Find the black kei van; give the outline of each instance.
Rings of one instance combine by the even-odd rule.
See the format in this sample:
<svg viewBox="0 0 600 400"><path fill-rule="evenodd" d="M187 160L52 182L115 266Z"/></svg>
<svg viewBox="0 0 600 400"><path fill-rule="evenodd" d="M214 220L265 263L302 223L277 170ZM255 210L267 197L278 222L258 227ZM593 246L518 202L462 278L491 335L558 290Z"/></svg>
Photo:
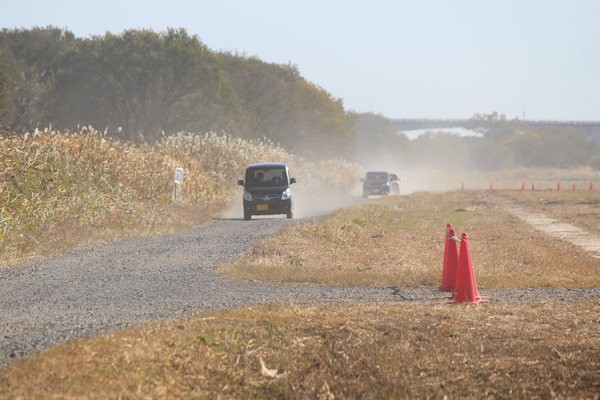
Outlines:
<svg viewBox="0 0 600 400"><path fill-rule="evenodd" d="M245 173L245 180L238 180L238 185L244 186L243 200L244 220L250 220L253 215L263 215L284 214L289 218L293 218L291 185L296 182L296 178L291 178L289 174L289 169L287 163L257 163L248 166Z"/></svg>
<svg viewBox="0 0 600 400"><path fill-rule="evenodd" d="M386 171L367 171L365 175L364 179L362 179L363 187L363 197L366 198L371 195L386 195L390 194L390 173Z"/></svg>

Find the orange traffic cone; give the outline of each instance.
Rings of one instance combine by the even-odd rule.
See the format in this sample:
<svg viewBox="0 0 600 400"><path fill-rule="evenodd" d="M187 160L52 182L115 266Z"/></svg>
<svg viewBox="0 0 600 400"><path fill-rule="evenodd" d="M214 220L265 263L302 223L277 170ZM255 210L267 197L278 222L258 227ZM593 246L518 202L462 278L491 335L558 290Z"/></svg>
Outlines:
<svg viewBox="0 0 600 400"><path fill-rule="evenodd" d="M458 268L457 272L454 299L455 303L469 302L470 303L478 303L484 299L478 292L474 275L471 258L467 234L463 232L460 245Z"/></svg>
<svg viewBox="0 0 600 400"><path fill-rule="evenodd" d="M459 254L458 249L458 240L455 235L455 232L451 225L452 224L447 224L444 254L443 267L442 282L439 290L450 292L454 291L456 280L456 273L457 271Z"/></svg>
<svg viewBox="0 0 600 400"><path fill-rule="evenodd" d="M447 263L448 243L450 229L452 229L452 226L449 222L446 227L445 236L444 256L443 257L443 267L445 270Z"/></svg>

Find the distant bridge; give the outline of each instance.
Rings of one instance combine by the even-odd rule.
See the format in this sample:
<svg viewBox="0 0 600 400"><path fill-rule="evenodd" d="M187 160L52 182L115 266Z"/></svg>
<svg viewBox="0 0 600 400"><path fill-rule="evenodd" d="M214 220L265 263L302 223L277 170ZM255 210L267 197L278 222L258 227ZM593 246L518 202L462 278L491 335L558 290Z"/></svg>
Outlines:
<svg viewBox="0 0 600 400"><path fill-rule="evenodd" d="M421 118L407 118L403 119L392 119L392 123L401 131L409 130L426 129L452 128L461 127L465 128L472 127L481 120L473 119L443 119ZM600 127L600 121L570 121L548 120L519 120L522 122L530 126L546 126L575 127L579 128L584 127Z"/></svg>
<svg viewBox="0 0 600 400"><path fill-rule="evenodd" d="M485 123L485 120L480 121L476 119L432 119L424 118L420 119L416 118L407 118L405 119L392 119L391 121L398 131L405 131L431 129L458 128L463 128L472 129L476 128L477 122ZM600 121L577 121L537 120L520 120L530 127L540 126L538 127L566 127L575 128L579 130L587 136L592 137L600 141Z"/></svg>

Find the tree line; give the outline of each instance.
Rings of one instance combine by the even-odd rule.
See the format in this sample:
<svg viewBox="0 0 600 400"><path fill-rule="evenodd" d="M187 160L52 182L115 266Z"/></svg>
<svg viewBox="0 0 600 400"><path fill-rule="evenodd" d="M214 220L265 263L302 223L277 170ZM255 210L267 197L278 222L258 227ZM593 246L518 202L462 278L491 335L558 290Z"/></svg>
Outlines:
<svg viewBox="0 0 600 400"><path fill-rule="evenodd" d="M450 134L425 134L412 141L396 130L390 120L377 114L346 112L341 100L303 78L295 65L267 63L255 57L211 50L195 35L191 35L183 29L168 29L162 33L149 30L129 30L116 34L79 38L67 30L54 27L4 30L0 32L0 132L23 132L50 126L62 130L77 130L82 126L92 126L109 136L131 142L152 143L179 132L218 132L245 139L268 140L304 157L340 157L369 166L374 159L380 164L464 168L488 170L518 167L569 167L585 165L600 169L600 144L573 128L530 127L517 119L511 120L497 113L473 115L467 127L480 133L480 137L461 137Z"/></svg>
<svg viewBox="0 0 600 400"><path fill-rule="evenodd" d="M300 154L351 157L354 142L353 115L345 111L341 100L333 98L328 92L304 79L295 65L266 63L254 57L210 50L196 35L190 35L183 29L169 29L164 32L145 30L129 30L119 33L80 39L67 30L47 26L43 28L1 30L0 35L0 129L18 132L51 126L62 130L91 125L113 137L135 142L153 142L164 136L183 131L196 132L223 132L247 139L268 139Z"/></svg>
<svg viewBox="0 0 600 400"><path fill-rule="evenodd" d="M503 115L494 112L489 114L475 114L468 122L466 127L478 136L461 136L452 133L436 132L426 132L415 139L411 140L403 133L397 131L390 119L374 114L362 114L357 117L357 160L364 165L372 165L374 153L377 161L389 165L410 168L433 168L441 170L474 170L489 171L525 167L571 168L585 166L600 170L600 141L592 136L588 136L576 128L543 126L533 127L518 119L508 119Z"/></svg>

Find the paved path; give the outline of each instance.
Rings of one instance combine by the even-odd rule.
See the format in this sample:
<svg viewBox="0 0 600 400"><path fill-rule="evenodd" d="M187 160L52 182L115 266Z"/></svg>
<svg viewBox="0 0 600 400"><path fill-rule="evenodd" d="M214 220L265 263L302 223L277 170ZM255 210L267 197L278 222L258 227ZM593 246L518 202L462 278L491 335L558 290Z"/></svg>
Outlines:
<svg viewBox="0 0 600 400"><path fill-rule="evenodd" d="M526 211L517 205L504 199L494 199L500 204L511 214L521 219L535 228L561 240L565 240L581 248L590 253L592 257L600 259L600 237L593 235L582 229L573 225L556 220L539 213L535 213Z"/></svg>

